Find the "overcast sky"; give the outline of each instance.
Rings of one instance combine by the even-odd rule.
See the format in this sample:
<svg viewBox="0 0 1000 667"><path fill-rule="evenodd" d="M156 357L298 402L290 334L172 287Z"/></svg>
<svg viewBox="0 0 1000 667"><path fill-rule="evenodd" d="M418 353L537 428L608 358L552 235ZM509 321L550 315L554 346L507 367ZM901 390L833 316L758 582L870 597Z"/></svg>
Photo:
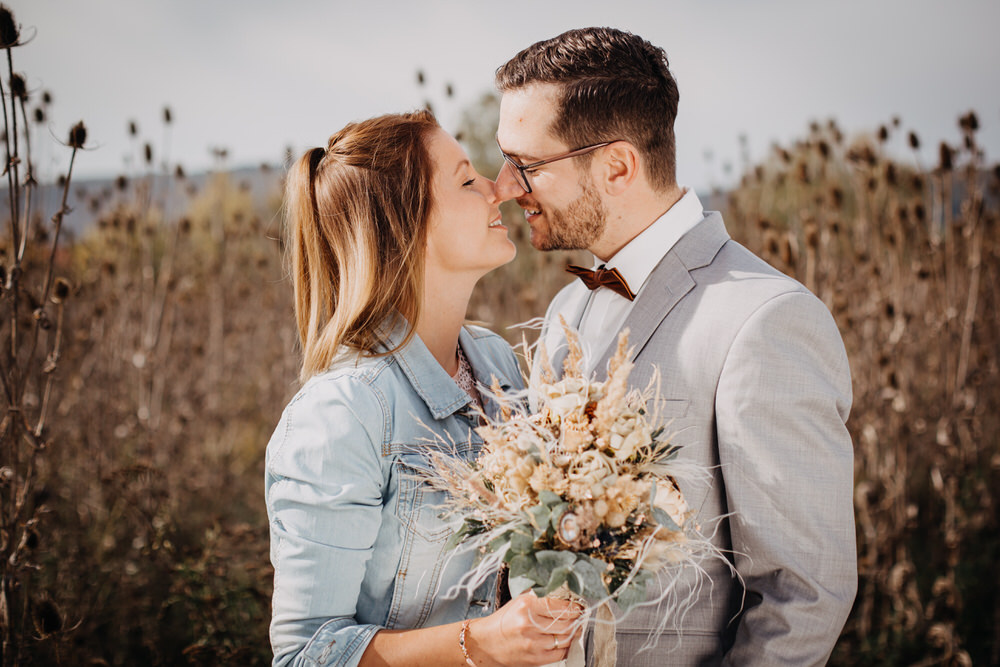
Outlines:
<svg viewBox="0 0 1000 667"><path fill-rule="evenodd" d="M574 27L609 25L636 32L666 50L681 93L677 130L679 182L701 188L723 180L723 163L740 164L739 136L747 135L752 159L764 157L773 142L787 143L806 134L809 121L835 118L848 135L873 130L898 114L905 130L917 130L933 162L938 141L958 142L957 115L976 109L988 160L1000 158L1000 3L995 0L841 0L834 2L723 0L680 1L580 0L428 1L120 0L5 0L32 40L14 52L15 70L24 72L37 100L42 90L50 90L55 102L45 131L63 139L70 124L83 118L95 149L79 158L80 175L113 175L124 170L130 147L126 125L135 119L143 141L153 142L157 161L181 162L190 173L211 165L211 147L226 147L233 165L281 162L286 145L299 151L325 142L327 136L350 120L420 106L429 93L446 129L453 129L460 109L491 89L494 69L524 46ZM165 104L175 117L167 150L161 118ZM52 174L56 169L51 147L39 155ZM416 86L417 68L427 73L427 88ZM456 97L445 100L444 84L453 83Z"/></svg>

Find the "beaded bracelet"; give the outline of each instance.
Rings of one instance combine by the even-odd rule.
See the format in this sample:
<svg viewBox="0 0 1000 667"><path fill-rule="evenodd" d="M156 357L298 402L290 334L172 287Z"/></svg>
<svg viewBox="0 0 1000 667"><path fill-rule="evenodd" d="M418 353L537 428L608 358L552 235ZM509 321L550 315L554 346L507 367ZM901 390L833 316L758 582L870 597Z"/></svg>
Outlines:
<svg viewBox="0 0 1000 667"><path fill-rule="evenodd" d="M471 621L467 619L463 621L459 637L459 644L466 663L470 667L478 667L471 658L466 647L466 634Z"/></svg>

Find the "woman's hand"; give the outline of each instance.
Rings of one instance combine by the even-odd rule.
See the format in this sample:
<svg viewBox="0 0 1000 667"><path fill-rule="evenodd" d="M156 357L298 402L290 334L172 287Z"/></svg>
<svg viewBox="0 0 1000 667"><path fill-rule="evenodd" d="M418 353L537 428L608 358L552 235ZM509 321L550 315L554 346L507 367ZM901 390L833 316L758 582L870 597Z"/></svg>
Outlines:
<svg viewBox="0 0 1000 667"><path fill-rule="evenodd" d="M472 622L468 628L467 641L470 655L479 667L491 665L501 665L505 667L531 667L558 662L566 657L569 646L582 631L582 625L576 625L583 610L579 604L565 600L550 598L538 598L533 592L529 591L520 595L489 616Z"/></svg>

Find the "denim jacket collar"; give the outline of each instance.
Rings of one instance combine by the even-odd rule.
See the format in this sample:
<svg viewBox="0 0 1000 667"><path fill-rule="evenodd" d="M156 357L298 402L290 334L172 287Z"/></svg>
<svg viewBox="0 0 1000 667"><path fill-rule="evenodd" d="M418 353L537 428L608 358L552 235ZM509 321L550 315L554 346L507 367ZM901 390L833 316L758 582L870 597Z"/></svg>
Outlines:
<svg viewBox="0 0 1000 667"><path fill-rule="evenodd" d="M414 333L407 345L392 354L414 389L425 403L435 419L442 419L469 405L472 399L447 373L428 350L418 334ZM471 365L477 382L488 390L495 376L504 390L511 388L511 379L506 377L494 360L483 354L474 341L473 334L464 326L459 333L459 342ZM396 347L404 340L409 323L399 315L393 320L387 320L378 331L383 340L383 349L388 350ZM493 407L494 402L488 395L483 394L484 403Z"/></svg>

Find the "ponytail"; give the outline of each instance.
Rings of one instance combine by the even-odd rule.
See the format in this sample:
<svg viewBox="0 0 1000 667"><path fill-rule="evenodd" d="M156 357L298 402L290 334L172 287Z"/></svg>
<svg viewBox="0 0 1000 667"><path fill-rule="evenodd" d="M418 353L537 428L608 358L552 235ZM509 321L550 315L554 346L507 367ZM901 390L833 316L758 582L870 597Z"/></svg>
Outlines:
<svg viewBox="0 0 1000 667"><path fill-rule="evenodd" d="M313 148L302 155L288 172L285 189L286 230L294 290L296 318L303 357L301 380L328 369L342 345L369 355L380 354L377 330L387 318L401 314L412 325L418 316L430 196L431 164L423 137L438 124L427 111L408 114L388 115L349 125L331 137L327 148ZM413 335L411 326L401 346Z"/></svg>

